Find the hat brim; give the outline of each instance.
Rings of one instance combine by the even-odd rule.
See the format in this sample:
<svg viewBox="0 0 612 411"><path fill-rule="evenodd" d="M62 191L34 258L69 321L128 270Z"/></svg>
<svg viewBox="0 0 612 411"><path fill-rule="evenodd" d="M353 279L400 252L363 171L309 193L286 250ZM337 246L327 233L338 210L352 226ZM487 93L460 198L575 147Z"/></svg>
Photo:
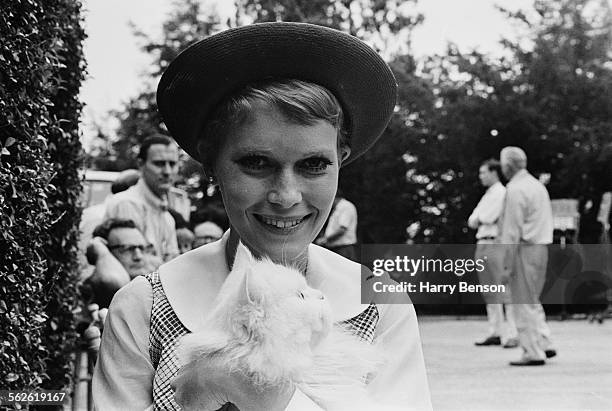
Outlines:
<svg viewBox="0 0 612 411"><path fill-rule="evenodd" d="M325 27L302 23L279 23L256 24L228 30L206 38L188 47L172 62L162 76L157 91L157 102L160 113L171 135L188 154L198 160L197 142L199 138L207 138L201 134L208 117L215 108L226 96L239 90L251 83L270 78L295 79L316 83L330 90L340 102L346 119L351 155L345 160L344 165L353 161L369 149L381 135L390 119L396 103L397 85L391 70L378 54L366 44L351 35Z"/></svg>

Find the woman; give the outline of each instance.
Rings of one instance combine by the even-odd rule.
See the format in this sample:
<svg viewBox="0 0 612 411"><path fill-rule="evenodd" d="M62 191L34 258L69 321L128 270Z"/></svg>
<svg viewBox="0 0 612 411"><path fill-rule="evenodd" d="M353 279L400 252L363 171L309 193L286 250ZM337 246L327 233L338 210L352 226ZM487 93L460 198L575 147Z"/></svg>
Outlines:
<svg viewBox="0 0 612 411"><path fill-rule="evenodd" d="M395 105L396 83L387 65L367 46L351 36L323 27L294 23L267 23L229 30L200 41L178 56L165 72L158 87L158 107L171 134L186 152L201 161L208 177L219 186L231 225L221 240L193 250L161 266L157 272L136 279L116 294L108 315L93 384L94 400L99 409L176 409L171 384L178 370L174 347L177 338L201 328L206 312L229 272L239 240L256 255L265 255L277 262L299 265L310 286L322 290L331 304L335 320L351 325L361 339L379 342L382 352L392 354L368 384L370 395L384 408L387 403L406 409L427 409L431 408L415 313L407 296L398 297L397 304L361 304L361 266L312 244L330 211L337 187L339 168L365 152L384 130ZM206 397L203 401L221 406L229 401L242 410L320 409L295 387L257 388L242 376L222 369L208 369L191 392Z"/></svg>

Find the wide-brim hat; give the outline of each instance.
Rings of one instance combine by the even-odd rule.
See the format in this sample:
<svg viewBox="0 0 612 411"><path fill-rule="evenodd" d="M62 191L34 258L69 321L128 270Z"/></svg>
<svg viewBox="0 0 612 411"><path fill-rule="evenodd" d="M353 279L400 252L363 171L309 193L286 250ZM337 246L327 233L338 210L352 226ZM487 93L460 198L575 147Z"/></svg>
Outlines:
<svg viewBox="0 0 612 411"><path fill-rule="evenodd" d="M256 24L227 30L206 38L190 46L177 56L162 75L157 91L157 101L160 113L170 133L182 148L195 159L199 158L197 147L199 138L206 138L202 133L207 120L218 104L228 95L238 91L250 83L268 79L296 79L315 83L326 88L334 94L342 106L346 123L351 154L343 164L353 161L369 149L382 134L391 117L396 103L397 85L393 74L387 64L372 48L353 36L330 28L302 23L275 22Z"/></svg>

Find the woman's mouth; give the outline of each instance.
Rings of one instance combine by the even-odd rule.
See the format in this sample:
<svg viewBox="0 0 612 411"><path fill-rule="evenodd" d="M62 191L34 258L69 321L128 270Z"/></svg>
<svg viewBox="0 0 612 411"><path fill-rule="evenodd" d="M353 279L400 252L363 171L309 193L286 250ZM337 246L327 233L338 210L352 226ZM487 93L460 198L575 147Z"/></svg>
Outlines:
<svg viewBox="0 0 612 411"><path fill-rule="evenodd" d="M255 218L261 223L265 226L272 229L283 230L290 230L295 228L299 226L302 222L310 217L310 214L300 217L285 217L281 218L277 217L254 214Z"/></svg>

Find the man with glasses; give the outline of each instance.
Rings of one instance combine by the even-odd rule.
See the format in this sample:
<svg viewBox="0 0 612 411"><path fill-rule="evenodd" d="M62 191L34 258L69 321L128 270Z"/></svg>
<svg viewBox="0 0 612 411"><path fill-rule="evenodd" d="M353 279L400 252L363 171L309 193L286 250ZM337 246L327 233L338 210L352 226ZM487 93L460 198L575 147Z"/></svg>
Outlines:
<svg viewBox="0 0 612 411"><path fill-rule="evenodd" d="M194 225L193 231L194 235L193 248L196 248L209 243L214 242L220 239L223 235L223 231L221 227L215 223L211 221L205 221Z"/></svg>
<svg viewBox="0 0 612 411"><path fill-rule="evenodd" d="M96 227L93 233L93 237L87 250L87 258L90 264L95 266L94 274L85 281L85 293L96 303L103 307L107 307L116 291L137 276L156 269L161 263L161 259L155 255L154 247L145 237L132 220L120 219L111 219Z"/></svg>
<svg viewBox="0 0 612 411"><path fill-rule="evenodd" d="M190 221L191 227L194 237L192 247L196 248L206 244L214 242L220 239L223 235L229 224L226 213L222 205L209 204L193 213Z"/></svg>

